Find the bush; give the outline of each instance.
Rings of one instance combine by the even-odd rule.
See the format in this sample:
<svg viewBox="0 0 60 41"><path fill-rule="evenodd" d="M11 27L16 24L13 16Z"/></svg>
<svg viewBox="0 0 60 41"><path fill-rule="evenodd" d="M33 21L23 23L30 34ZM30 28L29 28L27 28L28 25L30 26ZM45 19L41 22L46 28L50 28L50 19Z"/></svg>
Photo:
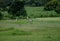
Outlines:
<svg viewBox="0 0 60 41"><path fill-rule="evenodd" d="M56 13L59 14L60 14L60 6L57 6L57 8L55 10Z"/></svg>
<svg viewBox="0 0 60 41"><path fill-rule="evenodd" d="M51 1L49 2L45 5L44 10L49 10L47 11L53 10L57 7L58 3L57 1Z"/></svg>
<svg viewBox="0 0 60 41"><path fill-rule="evenodd" d="M24 8L24 2L20 1L22 2L18 1L16 1L12 4L13 5L9 7L8 13L15 17L23 16L23 17L27 16L26 12Z"/></svg>
<svg viewBox="0 0 60 41"><path fill-rule="evenodd" d="M57 13L60 13L60 1L56 0L55 1L51 1L46 4L44 8L44 10L50 11L53 10Z"/></svg>

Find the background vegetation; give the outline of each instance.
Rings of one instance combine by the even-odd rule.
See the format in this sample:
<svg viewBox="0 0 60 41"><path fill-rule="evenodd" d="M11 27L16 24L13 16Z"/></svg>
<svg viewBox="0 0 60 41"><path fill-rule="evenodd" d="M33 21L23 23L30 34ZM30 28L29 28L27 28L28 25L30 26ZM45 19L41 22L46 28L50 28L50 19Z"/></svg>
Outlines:
<svg viewBox="0 0 60 41"><path fill-rule="evenodd" d="M34 18L47 17L60 17L60 1L58 0L0 0L0 19L17 19L26 18L28 16Z"/></svg>

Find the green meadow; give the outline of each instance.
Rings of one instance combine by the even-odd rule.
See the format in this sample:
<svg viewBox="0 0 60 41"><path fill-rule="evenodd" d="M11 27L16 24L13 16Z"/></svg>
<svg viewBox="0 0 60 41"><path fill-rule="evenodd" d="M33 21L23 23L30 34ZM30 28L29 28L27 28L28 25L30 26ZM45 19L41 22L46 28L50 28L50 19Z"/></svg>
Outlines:
<svg viewBox="0 0 60 41"><path fill-rule="evenodd" d="M31 19L33 20L31 24L28 20L24 19L21 19L17 21L15 20L0 20L0 41L60 41L60 17L55 17L51 18L33 18Z"/></svg>
<svg viewBox="0 0 60 41"><path fill-rule="evenodd" d="M25 7L25 9L29 17L33 18L37 18L46 17L59 17L60 15L59 13L58 15L55 11L51 10L53 11L46 11L45 12L44 7L31 7L27 6L29 7Z"/></svg>
<svg viewBox="0 0 60 41"><path fill-rule="evenodd" d="M0 41L60 41L60 11L59 13L60 9L60 1L58 0L0 0Z"/></svg>

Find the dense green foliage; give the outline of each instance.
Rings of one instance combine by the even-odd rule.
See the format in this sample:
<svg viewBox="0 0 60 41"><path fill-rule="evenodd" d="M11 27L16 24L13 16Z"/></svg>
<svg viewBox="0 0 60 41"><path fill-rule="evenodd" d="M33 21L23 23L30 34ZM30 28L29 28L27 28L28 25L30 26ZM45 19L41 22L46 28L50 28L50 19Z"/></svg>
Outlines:
<svg viewBox="0 0 60 41"><path fill-rule="evenodd" d="M44 10L48 10L49 11L53 10L59 14L60 12L60 1L58 0L53 0L49 2L45 5L45 6Z"/></svg>
<svg viewBox="0 0 60 41"><path fill-rule="evenodd" d="M3 17L3 19L20 19L20 18L26 18L28 16L32 18L39 18L39 17L60 17L60 14L59 13L60 13L60 1L59 0L0 0L0 13L1 13L1 15L3 15L3 16L1 16L1 19L2 19L2 17ZM34 6L34 7L31 7L31 6ZM40 7L40 6L43 6L43 7ZM56 11L54 12L54 11ZM55 13L55 12L57 12ZM38 6L38 7L37 7ZM27 12L27 13L26 13ZM58 13L58 14L57 14Z"/></svg>
<svg viewBox="0 0 60 41"><path fill-rule="evenodd" d="M29 6L42 6L46 4L48 2L52 0L24 0L25 4Z"/></svg>
<svg viewBox="0 0 60 41"><path fill-rule="evenodd" d="M27 16L26 12L24 8L24 2L16 1L9 7L8 13L9 13L15 17L23 16L23 17Z"/></svg>
<svg viewBox="0 0 60 41"><path fill-rule="evenodd" d="M15 19L17 17L22 18L26 18L27 15L26 12L24 8L24 4L26 4L22 1L16 0L1 0L0 3L0 11L3 12L8 12L9 17L8 15L8 17L12 19Z"/></svg>

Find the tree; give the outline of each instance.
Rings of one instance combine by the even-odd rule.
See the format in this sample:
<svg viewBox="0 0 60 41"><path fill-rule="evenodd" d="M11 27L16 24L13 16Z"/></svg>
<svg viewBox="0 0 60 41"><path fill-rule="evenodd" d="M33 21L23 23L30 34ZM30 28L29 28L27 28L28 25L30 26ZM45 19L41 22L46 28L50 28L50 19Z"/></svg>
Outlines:
<svg viewBox="0 0 60 41"><path fill-rule="evenodd" d="M54 11L58 14L60 13L60 4L59 4Z"/></svg>
<svg viewBox="0 0 60 41"><path fill-rule="evenodd" d="M12 3L12 4L9 8L8 13L9 13L15 17L17 16L17 17L21 16L26 17L27 16L26 12L24 8L24 2L22 1L14 1L14 3Z"/></svg>
<svg viewBox="0 0 60 41"><path fill-rule="evenodd" d="M26 4L26 5L31 6L43 6L48 2L52 0L24 0Z"/></svg>
<svg viewBox="0 0 60 41"><path fill-rule="evenodd" d="M58 2L56 1L51 1L46 4L44 9L47 10L52 10L56 8L58 4Z"/></svg>
<svg viewBox="0 0 60 41"><path fill-rule="evenodd" d="M53 10L57 13L59 13L60 11L60 1L56 0L55 1L53 0L49 2L45 5L44 10L50 11Z"/></svg>
<svg viewBox="0 0 60 41"><path fill-rule="evenodd" d="M6 11L4 10L6 10L9 5L10 7L10 5L12 1L13 0L0 0L0 10Z"/></svg>
<svg viewBox="0 0 60 41"><path fill-rule="evenodd" d="M7 11L9 13L10 17L11 18L20 17L21 16L26 18L27 15L24 7L25 4L24 1L16 0L0 0L0 11Z"/></svg>

